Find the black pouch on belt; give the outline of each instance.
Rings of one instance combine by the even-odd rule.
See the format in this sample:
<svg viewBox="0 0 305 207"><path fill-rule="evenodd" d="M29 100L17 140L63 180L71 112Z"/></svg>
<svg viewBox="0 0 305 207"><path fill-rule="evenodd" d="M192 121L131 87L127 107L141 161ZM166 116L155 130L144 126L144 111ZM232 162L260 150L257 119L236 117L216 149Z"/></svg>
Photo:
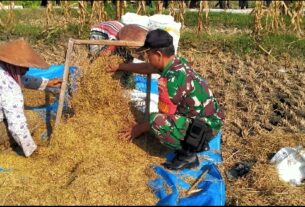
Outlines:
<svg viewBox="0 0 305 207"><path fill-rule="evenodd" d="M198 152L209 149L208 142L213 138L214 134L212 128L207 125L203 120L196 118L195 118L189 126L186 135L185 140L185 144L186 144L191 147L191 149Z"/></svg>

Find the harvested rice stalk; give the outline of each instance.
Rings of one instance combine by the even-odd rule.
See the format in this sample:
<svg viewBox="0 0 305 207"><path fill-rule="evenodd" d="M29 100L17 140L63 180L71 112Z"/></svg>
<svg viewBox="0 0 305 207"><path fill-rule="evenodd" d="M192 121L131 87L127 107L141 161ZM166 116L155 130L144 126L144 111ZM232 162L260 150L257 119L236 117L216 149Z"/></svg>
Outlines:
<svg viewBox="0 0 305 207"><path fill-rule="evenodd" d="M293 30L296 31L298 36L302 36L304 34L302 30L301 24L304 16L305 2L303 1L296 1L298 2L294 2L291 12L288 13L291 18L291 23L293 27Z"/></svg>
<svg viewBox="0 0 305 207"><path fill-rule="evenodd" d="M78 11L79 17L79 22L80 26L79 31L79 37L81 33L83 31L83 27L85 23L86 19L86 15L87 13L86 9L86 5L84 1L78 1L78 5L79 9Z"/></svg>
<svg viewBox="0 0 305 207"><path fill-rule="evenodd" d="M39 134L37 137L36 130L37 132L39 127L40 129L40 131L44 129L46 129L45 124L42 118L43 117L40 117L38 113L33 111L26 110L24 111L27 121L28 127L33 137L36 143L40 143ZM15 142L14 141L12 137L11 137L6 125L4 122L0 122L0 149L3 150L10 148L10 145ZM33 136L34 135L35 133L35 136Z"/></svg>
<svg viewBox="0 0 305 207"><path fill-rule="evenodd" d="M100 22L102 21L106 21L107 19L107 12L105 10L105 6L104 1L94 1L92 11L90 18L90 22L93 23L96 21Z"/></svg>
<svg viewBox="0 0 305 207"><path fill-rule="evenodd" d="M127 9L127 2L125 0L121 0L120 3L120 19L123 14L124 16L125 10L126 7Z"/></svg>
<svg viewBox="0 0 305 207"><path fill-rule="evenodd" d="M136 13L142 15L146 15L146 10L145 1L144 1L140 0L142 1L137 1L138 5L138 8Z"/></svg>
<svg viewBox="0 0 305 207"><path fill-rule="evenodd" d="M175 7L175 1L171 0L169 2L169 15L173 16L174 18L176 14Z"/></svg>
<svg viewBox="0 0 305 207"><path fill-rule="evenodd" d="M107 111L106 107L107 108L112 106L111 100L115 100L114 96L113 91L118 91L121 86L117 83L113 86L111 75L104 70L103 69L99 70L93 70L94 67L98 67L98 65L103 66L104 63L106 68L107 64L106 58L110 62L121 62L122 60L117 56L113 56L109 57L101 57L96 60L91 64L87 62L82 62L80 68L88 68L84 71L80 80L80 84L79 89L73 98L72 102L72 106L75 110L76 113L80 113L80 111L84 111L84 108L86 113L90 113L90 111L94 111L101 106L103 106L106 108L103 110ZM92 81L95 79L103 79L103 82L98 85ZM112 84L111 88L114 90L109 90L110 84Z"/></svg>
<svg viewBox="0 0 305 207"><path fill-rule="evenodd" d="M108 18L107 13L105 9L105 5L104 1L101 1L100 4L101 4L100 7L101 7L100 14L100 21L106 21Z"/></svg>
<svg viewBox="0 0 305 207"><path fill-rule="evenodd" d="M4 23L2 21L0 16L0 27L5 27ZM3 10L3 5L0 1L0 9Z"/></svg>
<svg viewBox="0 0 305 207"><path fill-rule="evenodd" d="M147 156L146 152L142 149L140 141L136 144L122 142L119 138L121 129L133 123L134 118L129 105L129 98L125 97L126 90L122 87L119 79L120 74L105 73L108 63L122 60L115 56L99 58L91 63L86 59L87 49L79 50L78 46L72 64L82 69L83 75L79 81L79 86L74 97L72 98L76 111L75 115L61 124L52 135L52 144L47 147L40 145L34 155L27 159L12 152L8 153L0 150L0 159L1 167L14 170L9 173L1 173L0 180L1 185L0 194L8 198L0 200L3 205L12 205L20 203L25 203L29 205L71 205L75 204L84 205L153 205L158 201L147 185L148 180L156 178L149 166L153 163L160 163L163 159L157 156ZM156 146L150 141L150 146L155 147L157 152L162 151ZM48 195L42 197L38 195Z"/></svg>
<svg viewBox="0 0 305 207"><path fill-rule="evenodd" d="M209 8L208 1L206 0L204 2L205 16L205 22L206 28L208 31L209 21L208 17L209 13Z"/></svg>
<svg viewBox="0 0 305 207"><path fill-rule="evenodd" d="M64 24L65 28L67 28L67 24L69 23L71 16L70 17L70 13L69 9L70 11L69 1L67 1L65 0L63 4L62 3L63 7L62 5L64 12Z"/></svg>
<svg viewBox="0 0 305 207"><path fill-rule="evenodd" d="M9 23L13 23L15 18L15 17L13 10L15 5L13 0L12 2L11 0L9 8Z"/></svg>
<svg viewBox="0 0 305 207"><path fill-rule="evenodd" d="M270 29L274 31L278 31L279 28L281 28L285 29L285 25L283 17L281 15L282 11L284 11L284 13L287 13L287 7L284 1L273 1L270 6L268 10L267 16L267 20L269 16L271 19L270 26L266 25L266 29Z"/></svg>
<svg viewBox="0 0 305 207"><path fill-rule="evenodd" d="M47 16L46 22L46 26L49 27L54 19L54 13L53 6L51 1L48 1L46 11L46 18Z"/></svg>
<svg viewBox="0 0 305 207"><path fill-rule="evenodd" d="M118 20L120 19L123 14L124 16L124 10L127 6L126 1L121 0L117 0L116 3L116 19Z"/></svg>
<svg viewBox="0 0 305 207"><path fill-rule="evenodd" d="M188 0L184 1L184 2L187 8L190 8L190 5L191 1L189 0Z"/></svg>
<svg viewBox="0 0 305 207"><path fill-rule="evenodd" d="M198 32L201 32L203 28L203 10L205 10L205 30L208 31L208 18L209 10L208 1L204 0L206 1L200 1L198 13Z"/></svg>
<svg viewBox="0 0 305 207"><path fill-rule="evenodd" d="M107 20L107 12L105 10L105 5L104 1L94 1L92 7L92 11L90 17L90 24L98 22L105 21Z"/></svg>
<svg viewBox="0 0 305 207"><path fill-rule="evenodd" d="M3 29L5 28L5 23L1 20L1 16L0 19L0 28ZM0 1L0 9L3 10L3 3L2 5Z"/></svg>
<svg viewBox="0 0 305 207"><path fill-rule="evenodd" d="M156 12L154 13L158 14L162 14L163 8L163 1L162 0L158 0L157 2L156 0Z"/></svg>
<svg viewBox="0 0 305 207"><path fill-rule="evenodd" d="M90 17L90 22L91 24L96 21L100 21L100 12L101 14L100 9L101 9L100 6L99 2L95 1L93 2L92 11Z"/></svg>
<svg viewBox="0 0 305 207"><path fill-rule="evenodd" d="M13 29L15 20L15 15L13 11L14 4L13 0L11 3L10 1L10 5L8 10L6 13L4 9L3 10L3 5L0 5L0 8L4 11L5 15L3 15L8 17L4 19L4 20L3 22L0 18L0 27L4 27L2 28L5 29L9 31Z"/></svg>
<svg viewBox="0 0 305 207"><path fill-rule="evenodd" d="M24 102L25 106L34 107L42 107L50 104L54 102L56 99L58 95L59 94L54 94L46 91L36 90L27 89L23 88L22 91L23 94L25 98L24 97Z"/></svg>
<svg viewBox="0 0 305 207"><path fill-rule="evenodd" d="M263 29L262 23L261 20L262 22L262 17L263 17L266 11L265 12L265 8L262 1L256 1L255 3L255 7L253 11L251 12L254 13L255 17L254 28L253 30L254 34L259 35L260 33Z"/></svg>
<svg viewBox="0 0 305 207"><path fill-rule="evenodd" d="M116 20L119 20L121 16L120 13L120 1L118 0L116 2Z"/></svg>
<svg viewBox="0 0 305 207"><path fill-rule="evenodd" d="M198 13L198 26L197 31L200 32L202 31L203 27L203 1L200 1Z"/></svg>
<svg viewBox="0 0 305 207"><path fill-rule="evenodd" d="M184 27L184 16L186 7L186 3L185 5L184 1L178 1L177 4L178 2L178 7L179 9L177 13L176 14L175 19L177 22L181 22L182 28Z"/></svg>

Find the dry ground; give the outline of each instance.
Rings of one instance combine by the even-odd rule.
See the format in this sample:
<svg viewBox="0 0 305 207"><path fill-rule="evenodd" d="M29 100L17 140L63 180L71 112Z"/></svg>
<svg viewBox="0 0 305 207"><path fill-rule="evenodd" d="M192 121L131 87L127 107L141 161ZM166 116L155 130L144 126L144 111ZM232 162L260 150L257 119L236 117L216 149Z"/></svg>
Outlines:
<svg viewBox="0 0 305 207"><path fill-rule="evenodd" d="M303 187L292 187L278 180L278 176L274 167L267 162L271 154L277 152L280 148L289 146L294 147L299 144L304 145L305 137L304 132L305 128L304 113L304 74L305 66L304 62L285 55L276 60L266 56L252 57L247 56L241 57L235 54L221 52L217 50L206 54L193 53L188 50L181 51L206 78L225 111L226 117L224 128L222 150L224 161L220 168L226 181L227 193L227 205L305 205L302 196L305 192ZM237 162L246 160L255 160L256 163L248 174L244 177L232 182L228 181L224 172Z"/></svg>

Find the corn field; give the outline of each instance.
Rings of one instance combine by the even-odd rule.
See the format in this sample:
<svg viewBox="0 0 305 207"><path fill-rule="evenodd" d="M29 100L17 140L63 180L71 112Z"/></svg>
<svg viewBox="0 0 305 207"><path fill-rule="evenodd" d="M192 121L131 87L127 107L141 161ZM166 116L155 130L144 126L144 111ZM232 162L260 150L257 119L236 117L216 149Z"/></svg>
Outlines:
<svg viewBox="0 0 305 207"><path fill-rule="evenodd" d="M11 1L9 7L9 8L5 13L6 18L1 19L0 17L0 28L4 28L9 31L12 29L15 21L15 15L13 11L13 9L14 5L15 5L13 1ZM4 9L4 5L0 2L0 10L4 10L5 11Z"/></svg>
<svg viewBox="0 0 305 207"><path fill-rule="evenodd" d="M262 31L274 31L272 32L292 30L299 36L303 36L304 34L301 26L304 15L305 3L304 1L295 1L288 5L283 1L273 1L269 7L264 6L262 1L255 1L255 7L252 12L255 18L254 24L254 28L253 30L254 34L261 34ZM285 22L285 18L289 18L289 23Z"/></svg>
<svg viewBox="0 0 305 207"><path fill-rule="evenodd" d="M304 32L301 25L304 16L305 2L303 1L295 1L288 5L283 1L273 1L268 8L262 1L257 0L251 13L254 17L253 26L253 32L255 35L259 35L263 32L270 31L274 32L283 31L293 31L300 37L304 35ZM85 1L78 1L77 6L79 35L81 34L85 24L92 24L96 22L106 21L110 19L106 11L107 4L112 4L112 1L94 1L90 10L89 7L89 2ZM167 9L168 14L174 17L175 21L181 22L183 29L185 22L185 17L186 9L190 2L188 1L176 1L170 0ZM209 1L203 0L199 2L197 13L198 19L197 32L208 31L209 19ZM75 8L75 3L66 0L61 3L61 8L63 12L64 19L60 21L64 24L65 29L70 22L71 16L71 10ZM14 23L14 12L11 10L14 5L14 1L10 1L10 9L6 10L7 18L0 18L0 27L4 28L11 27ZM118 0L114 6L115 8L115 19L118 20L126 13L126 7L131 3L124 0ZM48 1L45 14L46 26L48 28L54 24L54 10L52 1ZM136 13L140 15L147 15L146 1L135 1ZM165 10L163 6L164 2L160 0L153 2L155 10L155 14L164 14ZM4 6L0 2L0 9Z"/></svg>
<svg viewBox="0 0 305 207"><path fill-rule="evenodd" d="M252 15L254 15L253 32L258 35L265 31L286 31L291 29L300 36L304 35L301 25L304 16L305 2L301 1L296 1L288 6L284 1L273 1L269 7L264 6L262 1L255 1L255 7L252 11ZM98 21L105 21L109 18L105 9L106 4L110 4L111 0L104 3L103 1L94 1L91 12L91 14L88 14L86 1L79 1L79 12L78 10L79 18L80 32L82 32L87 16L90 16L90 23ZM188 1L176 1L170 0L168 7L168 14L174 17L175 21L180 22L184 28L185 16ZM197 28L198 32L208 31L209 19L209 5L207 0L199 1L199 8L197 12L198 18L198 24ZM121 16L125 14L128 2L123 0L117 0L115 7L115 19L119 20ZM146 2L141 0L142 1L136 1L137 5L136 13L140 15L147 15ZM153 1L155 9L155 14L164 14L163 1ZM62 7L64 11L65 21L65 26L69 21L69 1L65 1ZM52 10L51 5L47 7L47 26L52 20ZM284 19L288 17L289 19L289 23Z"/></svg>

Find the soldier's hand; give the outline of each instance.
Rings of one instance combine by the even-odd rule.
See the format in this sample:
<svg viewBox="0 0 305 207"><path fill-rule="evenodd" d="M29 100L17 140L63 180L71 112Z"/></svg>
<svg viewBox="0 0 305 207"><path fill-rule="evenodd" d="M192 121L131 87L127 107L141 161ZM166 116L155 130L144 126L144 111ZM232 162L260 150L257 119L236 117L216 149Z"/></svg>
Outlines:
<svg viewBox="0 0 305 207"><path fill-rule="evenodd" d="M124 129L120 132L120 139L124 141L128 141L131 142L132 140L137 138L145 132L147 131L145 130L143 130L142 124L139 124L135 125L135 126Z"/></svg>
<svg viewBox="0 0 305 207"><path fill-rule="evenodd" d="M131 142L132 140L131 133L131 129L133 128L127 128L129 129L124 129L119 132L119 139L126 142Z"/></svg>

